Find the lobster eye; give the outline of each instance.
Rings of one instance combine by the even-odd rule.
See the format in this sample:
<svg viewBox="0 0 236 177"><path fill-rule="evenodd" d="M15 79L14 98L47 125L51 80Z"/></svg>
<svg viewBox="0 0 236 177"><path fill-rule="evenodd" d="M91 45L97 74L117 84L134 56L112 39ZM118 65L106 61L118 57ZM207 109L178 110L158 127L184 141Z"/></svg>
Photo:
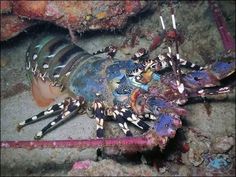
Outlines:
<svg viewBox="0 0 236 177"><path fill-rule="evenodd" d="M169 125L167 124L165 124L165 126L167 129Z"/></svg>
<svg viewBox="0 0 236 177"><path fill-rule="evenodd" d="M195 82L196 81L197 81L201 80L197 77L194 77Z"/></svg>

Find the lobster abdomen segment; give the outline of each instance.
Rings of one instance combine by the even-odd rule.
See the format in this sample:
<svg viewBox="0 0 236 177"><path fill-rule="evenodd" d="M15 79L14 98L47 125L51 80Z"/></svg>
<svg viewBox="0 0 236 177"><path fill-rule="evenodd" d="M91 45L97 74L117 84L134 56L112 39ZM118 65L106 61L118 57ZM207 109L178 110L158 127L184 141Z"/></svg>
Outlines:
<svg viewBox="0 0 236 177"><path fill-rule="evenodd" d="M26 54L26 70L29 70L28 74L30 77L32 84L32 90L33 96L39 106L48 106L55 98L61 94L61 90L66 86L70 72L74 70L78 64L86 58L91 55L86 52L82 49L63 37L53 35L49 35L42 39L36 39L29 47Z"/></svg>

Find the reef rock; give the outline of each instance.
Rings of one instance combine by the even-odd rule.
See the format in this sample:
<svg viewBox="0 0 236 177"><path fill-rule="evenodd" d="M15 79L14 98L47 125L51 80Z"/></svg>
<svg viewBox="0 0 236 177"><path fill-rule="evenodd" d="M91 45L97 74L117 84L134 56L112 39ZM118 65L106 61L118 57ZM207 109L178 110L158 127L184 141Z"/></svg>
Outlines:
<svg viewBox="0 0 236 177"><path fill-rule="evenodd" d="M135 15L144 10L149 8L150 2L136 0L138 1L1 1L1 41L6 40L15 36L22 31L32 25L32 21L38 23L41 21L47 21L57 25L68 29L73 31L82 32L90 30L113 30L118 28L122 28L126 23L129 16ZM13 20L8 20L9 18L13 18Z"/></svg>

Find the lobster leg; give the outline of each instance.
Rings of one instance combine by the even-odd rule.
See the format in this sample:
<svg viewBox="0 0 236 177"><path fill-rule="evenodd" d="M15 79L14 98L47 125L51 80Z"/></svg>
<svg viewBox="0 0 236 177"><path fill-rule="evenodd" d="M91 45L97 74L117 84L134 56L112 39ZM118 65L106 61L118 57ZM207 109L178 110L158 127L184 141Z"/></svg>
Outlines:
<svg viewBox="0 0 236 177"><path fill-rule="evenodd" d="M62 112L57 117L57 118L52 121L47 125L40 131L35 135L34 139L41 139L47 132L51 130L57 126L65 120L67 120L75 115L80 111L84 104L84 99L81 97L77 98L79 99L67 98L64 102L64 108Z"/></svg>
<svg viewBox="0 0 236 177"><path fill-rule="evenodd" d="M153 120L157 120L157 117L150 113L145 113L142 117L142 118L147 119Z"/></svg>
<svg viewBox="0 0 236 177"><path fill-rule="evenodd" d="M135 110L145 118L151 117L149 118L153 119L156 118L155 124L154 127L158 135L162 136L163 137L172 137L175 135L176 131L177 128L181 127L182 124L180 118L179 120L179 116L183 115L183 116L187 114L186 110L162 98L161 98L154 96L147 97L146 95L140 94L133 99L134 104L132 105L132 109ZM141 99L145 100L145 107L142 106L138 100L143 100Z"/></svg>
<svg viewBox="0 0 236 177"><path fill-rule="evenodd" d="M101 101L97 100L95 100L93 104L94 115L96 120L97 128L96 132L97 136L97 138L103 138L104 136L104 130L103 128L105 116L105 107Z"/></svg>
<svg viewBox="0 0 236 177"><path fill-rule="evenodd" d="M203 67L198 65L186 60L182 58L181 59L180 57L179 62L180 65L190 69L197 70L202 70L206 68Z"/></svg>
<svg viewBox="0 0 236 177"><path fill-rule="evenodd" d="M141 61L145 59L148 58L149 54L147 50L144 48L140 48L131 58L133 61L138 62L143 62Z"/></svg>
<svg viewBox="0 0 236 177"><path fill-rule="evenodd" d="M179 62L179 59L178 58L171 55L172 56L168 56L168 54L166 55L168 59L173 71L176 78L176 81L179 93L182 94L184 91L184 86L182 82L181 73ZM177 53L176 55L178 56Z"/></svg>
<svg viewBox="0 0 236 177"><path fill-rule="evenodd" d="M204 97L208 95L214 95L228 93L233 90L232 86L226 86L224 87L218 87L208 88L204 88L198 91L197 94L202 97Z"/></svg>
<svg viewBox="0 0 236 177"><path fill-rule="evenodd" d="M117 109L113 112L115 113L114 116L116 118L120 116L122 116L122 117L125 121L130 122L141 129L145 131L148 131L150 128L150 126L140 119L139 119L137 115L133 113L130 109L123 107Z"/></svg>
<svg viewBox="0 0 236 177"><path fill-rule="evenodd" d="M52 106L46 110L39 113L40 114L35 115L30 118L25 120L25 121L20 122L17 126L18 131L19 130L25 126L31 124L40 120L44 118L46 118L50 117L54 115L60 114L64 107L64 106L63 102L56 104Z"/></svg>
<svg viewBox="0 0 236 177"><path fill-rule="evenodd" d="M185 74L183 77L183 81L185 86L188 90L190 96L191 96L197 92L201 95L201 94L208 93L216 93L216 94L221 92L225 89L220 88L219 85L224 83L223 80L225 81L231 77L235 72L235 62L227 62L219 61L210 65L205 69L200 71L196 71L189 73ZM226 90L230 90L233 86L232 83L230 87L230 85L226 86L227 87ZM210 89L205 89L208 88Z"/></svg>
<svg viewBox="0 0 236 177"><path fill-rule="evenodd" d="M113 111L113 117L117 120L118 124L121 128L123 132L124 132L126 136L133 136L130 130L129 129L127 124L125 120L122 116L118 110L114 110L116 111Z"/></svg>
<svg viewBox="0 0 236 177"><path fill-rule="evenodd" d="M98 50L98 51L93 53L93 55L102 54L103 53L107 53L107 57L110 59L114 58L115 55L117 51L117 47L110 45L112 46L105 47L104 49Z"/></svg>

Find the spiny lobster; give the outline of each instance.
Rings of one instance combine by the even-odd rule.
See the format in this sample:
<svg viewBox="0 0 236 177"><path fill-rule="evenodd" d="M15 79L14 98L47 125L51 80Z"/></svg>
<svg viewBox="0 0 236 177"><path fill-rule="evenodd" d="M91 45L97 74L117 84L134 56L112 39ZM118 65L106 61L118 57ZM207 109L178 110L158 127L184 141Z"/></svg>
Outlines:
<svg viewBox="0 0 236 177"><path fill-rule="evenodd" d="M235 62L227 62L219 61L205 67L201 67L179 57L178 50L178 46L176 43L176 56L172 54L169 46L169 53L162 54L153 59L149 59L149 52L141 48L130 60L118 60L113 58L117 49L112 46L104 49L93 54L90 54L68 40L54 35L49 35L42 39L37 39L30 46L26 53L26 68L32 81L32 89L33 95L37 103L41 106L46 106L52 103L53 99L66 92L69 96L62 102L56 104L34 116L18 124L18 129L44 118L57 114L57 118L52 121L34 136L35 139L39 139L62 122L78 114L87 112L90 116L95 117L97 125L97 138L104 138L104 132L103 125L106 120L110 119L115 120L124 132L126 136L133 136L126 122L130 122L148 134L154 135L157 139L156 145L163 149L167 143L169 138L174 138L177 129L181 127L182 123L180 117L186 115L187 111L183 108L178 106L185 104L192 97L203 97L210 94L217 94L226 93L231 90L231 86L219 87L220 80L224 79L235 72ZM181 75L180 65L188 67L197 71L188 72ZM172 67L174 72L159 74L168 67ZM104 52L108 52L108 58L97 57L96 55ZM155 121L152 126L148 125L145 121L147 118ZM174 30L176 30L175 20L172 16ZM162 24L164 29L163 19L161 18Z"/></svg>
<svg viewBox="0 0 236 177"><path fill-rule="evenodd" d="M218 85L220 80L225 78L234 72L235 66L235 62L217 62L205 68L200 67L180 58L180 64L201 70L190 72L182 75L182 82L185 88L183 93L179 93L177 82L175 82L175 75L171 73L160 75L157 73L168 66L170 58L175 56L165 55L161 55L154 59L145 59L139 58L138 60L126 60L106 59L94 56L86 52L82 49L63 38L53 36L49 36L36 42L29 48L26 54L27 58L26 67L33 75L32 80L33 84L32 88L33 94L37 102L42 105L50 103L51 99L46 102L42 102L41 98L48 98L53 99L60 93L65 91L71 95L61 103L56 104L44 111L18 124L19 129L42 118L57 114L59 116L51 122L44 128L36 134L35 139L39 139L63 120L68 119L78 113L83 113L86 107L89 113L95 116L97 125L97 137L102 139L104 134L103 123L108 119L112 119L116 120L121 128L127 136L133 136L126 122L130 122L145 131L149 130L150 126L143 121L149 119L155 120L154 127L157 134L162 137L162 142L161 147L165 147L168 137L174 137L177 128L181 127L181 123L180 116L186 115L186 110L178 106L187 102L189 97L202 96L205 94L224 93L230 91L230 87L224 87L212 92L206 87L213 87Z"/></svg>

